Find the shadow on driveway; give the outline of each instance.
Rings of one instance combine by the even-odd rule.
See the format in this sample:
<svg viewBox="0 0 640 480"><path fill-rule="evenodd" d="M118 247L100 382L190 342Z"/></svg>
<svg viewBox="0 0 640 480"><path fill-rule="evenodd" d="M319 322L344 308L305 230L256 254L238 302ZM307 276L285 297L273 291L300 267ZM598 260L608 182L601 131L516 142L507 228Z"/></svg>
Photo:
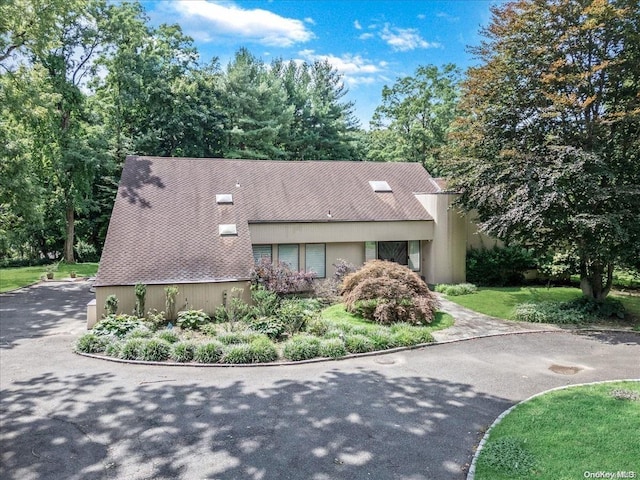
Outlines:
<svg viewBox="0 0 640 480"><path fill-rule="evenodd" d="M13 348L17 342L23 339L41 337L86 326L86 305L95 295L89 291L90 285L86 280L75 282L56 282L39 284L12 292L0 294L0 349ZM69 320L78 320L74 322Z"/></svg>
<svg viewBox="0 0 640 480"><path fill-rule="evenodd" d="M2 465L0 477L8 479L170 478L263 479L370 479L375 478L464 479L463 466L471 460L456 452L472 452L476 439L473 433L479 431L512 403L506 400L477 393L469 385L411 377L388 378L379 373L362 369L352 374L333 370L312 381L276 381L272 387L255 391L241 379L224 387L203 387L197 384L173 385L170 371L166 379L141 385L130 391L118 385L116 374L86 374L62 377L51 373L16 382L2 394ZM41 408L47 399L56 399L57 405Z"/></svg>

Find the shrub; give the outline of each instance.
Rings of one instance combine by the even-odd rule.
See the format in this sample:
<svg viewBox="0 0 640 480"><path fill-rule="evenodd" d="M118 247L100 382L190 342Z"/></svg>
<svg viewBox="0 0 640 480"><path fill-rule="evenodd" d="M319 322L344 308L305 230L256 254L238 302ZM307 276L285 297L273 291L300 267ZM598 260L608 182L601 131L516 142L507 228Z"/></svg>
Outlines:
<svg viewBox="0 0 640 480"><path fill-rule="evenodd" d="M223 352L223 346L220 342L216 341L212 341L204 344L198 345L195 350L194 357L194 361L201 363L217 363L222 358Z"/></svg>
<svg viewBox="0 0 640 480"><path fill-rule="evenodd" d="M98 335L113 335L120 338L124 337L130 331L144 326L144 322L141 320L133 316L124 314L116 315L112 314L102 319L92 328L92 332Z"/></svg>
<svg viewBox="0 0 640 480"><path fill-rule="evenodd" d="M112 315L116 315L118 307L118 300L116 296L112 294L113 295L106 296L104 308L107 315L107 316Z"/></svg>
<svg viewBox="0 0 640 480"><path fill-rule="evenodd" d="M227 332L221 333L217 336L217 340L221 343L227 345L237 344L248 343L262 336L261 333L245 330L241 331Z"/></svg>
<svg viewBox="0 0 640 480"><path fill-rule="evenodd" d="M149 328L145 325L140 325L129 331L125 336L125 338L149 338L153 335Z"/></svg>
<svg viewBox="0 0 640 480"><path fill-rule="evenodd" d="M306 329L307 333L319 337L325 336L325 334L329 331L330 327L327 321L317 317L311 319L308 323Z"/></svg>
<svg viewBox="0 0 640 480"><path fill-rule="evenodd" d="M277 339L281 337L285 332L285 326L283 322L278 318L272 317L260 317L251 321L250 328L255 331L266 335L272 339Z"/></svg>
<svg viewBox="0 0 640 480"><path fill-rule="evenodd" d="M396 324L391 327L390 331L392 338L392 343L396 346L410 346L433 342L434 340L433 336L426 329L407 324Z"/></svg>
<svg viewBox="0 0 640 480"><path fill-rule="evenodd" d="M103 352L107 343L105 338L94 333L86 333L77 340L75 344L75 351L83 353L96 353Z"/></svg>
<svg viewBox="0 0 640 480"><path fill-rule="evenodd" d="M378 330L374 332L371 332L368 336L374 346L374 350L386 350L397 346L396 342L391 333L387 330Z"/></svg>
<svg viewBox="0 0 640 480"><path fill-rule="evenodd" d="M120 352L120 358L127 360L136 360L140 358L142 353L142 350L145 344L145 340L141 338L132 338L126 340L122 345Z"/></svg>
<svg viewBox="0 0 640 480"><path fill-rule="evenodd" d="M248 364L252 363L252 358L253 358L250 346L250 344L246 343L242 343L240 344L236 344L230 345L225 348L224 353L220 361L223 363L232 364Z"/></svg>
<svg viewBox="0 0 640 480"><path fill-rule="evenodd" d="M347 353L347 351L343 340L339 338L329 338L320 340L318 350L318 354L320 357L337 358L345 356Z"/></svg>
<svg viewBox="0 0 640 480"><path fill-rule="evenodd" d="M285 327L285 332L292 335L305 329L308 322L316 316L314 310L309 308L307 303L303 301L294 299L283 300L278 311L278 317Z"/></svg>
<svg viewBox="0 0 640 480"><path fill-rule="evenodd" d="M179 336L171 329L165 329L161 331L156 333L156 338L160 339L167 342L171 344L175 343L179 341Z"/></svg>
<svg viewBox="0 0 640 480"><path fill-rule="evenodd" d="M175 320L175 311L176 299L179 292L179 289L177 285L172 285L165 287L165 309L167 313L167 320Z"/></svg>
<svg viewBox="0 0 640 480"><path fill-rule="evenodd" d="M275 361L278 357L278 353L274 344L266 337L261 335L252 339L250 342L246 343L235 344L229 345L224 349L224 353L221 359L221 363L238 364L263 363Z"/></svg>
<svg viewBox="0 0 640 480"><path fill-rule="evenodd" d="M617 317L623 320L626 310L623 304L620 300L613 298L607 298L603 301L598 301L584 296L568 302L567 303L567 308L574 309L590 316L601 318Z"/></svg>
<svg viewBox="0 0 640 480"><path fill-rule="evenodd" d="M524 280L524 272L536 265L534 257L527 249L517 246L500 247L496 246L491 249L482 248L478 249L472 248L467 251L466 262L466 272L467 280L475 284L483 286L497 286L520 285Z"/></svg>
<svg viewBox="0 0 640 480"><path fill-rule="evenodd" d="M206 335L212 337L216 337L218 333L217 329L215 324L211 323L206 323L200 327L200 332L201 332Z"/></svg>
<svg viewBox="0 0 640 480"><path fill-rule="evenodd" d="M343 280L349 274L354 272L358 269L352 264L343 259L337 259L336 263L333 264L335 271L333 276L320 281L314 282L313 287L314 297L318 299L325 306L339 303Z"/></svg>
<svg viewBox="0 0 640 480"><path fill-rule="evenodd" d="M366 263L360 270L347 276L344 281L343 292L345 304L347 311L360 315L369 320L385 324L405 321L413 323L429 323L433 320L438 306L437 299L418 275L407 267L388 261L375 260Z"/></svg>
<svg viewBox="0 0 640 480"><path fill-rule="evenodd" d="M191 309L191 310L182 311L178 313L177 324L179 327L188 330L196 330L200 329L203 325L210 321L210 317L205 313L201 310L195 310Z"/></svg>
<svg viewBox="0 0 640 480"><path fill-rule="evenodd" d="M163 328L167 323L166 315L164 311L159 312L155 309L147 312L146 317L147 322L155 329Z"/></svg>
<svg viewBox="0 0 640 480"><path fill-rule="evenodd" d="M474 284L468 283L462 283L460 284L440 284L435 287L435 291L450 296L456 296L477 293L477 288Z"/></svg>
<svg viewBox="0 0 640 480"><path fill-rule="evenodd" d="M255 310L256 317L270 317L276 314L280 304L280 299L276 293L267 289L262 285L251 285L251 295Z"/></svg>
<svg viewBox="0 0 640 480"><path fill-rule="evenodd" d="M82 240L78 240L74 246L75 253L77 258L78 262L84 263L89 262L98 262L100 259L97 253L95 246L86 242Z"/></svg>
<svg viewBox="0 0 640 480"><path fill-rule="evenodd" d="M548 302L528 303L523 303L516 306L513 311L512 316L513 320L540 323L573 324L585 323L593 320L592 316L578 309L571 306L571 302L556 302L546 301Z"/></svg>
<svg viewBox="0 0 640 480"><path fill-rule="evenodd" d="M178 341L171 346L170 358L176 362L184 363L191 362L194 358L196 347L193 343L185 341Z"/></svg>
<svg viewBox="0 0 640 480"><path fill-rule="evenodd" d="M266 363L275 361L278 357L278 352L276 346L268 339L263 336L252 341L249 345L249 349L251 356L251 363Z"/></svg>
<svg viewBox="0 0 640 480"><path fill-rule="evenodd" d="M141 283L136 283L134 288L136 300L135 303L135 307L134 314L138 317L143 319L145 312L146 285Z"/></svg>
<svg viewBox="0 0 640 480"><path fill-rule="evenodd" d="M283 351L284 358L294 361L299 361L318 357L320 341L315 337L304 335L298 335L293 337L284 344Z"/></svg>
<svg viewBox="0 0 640 480"><path fill-rule="evenodd" d="M116 358L120 357L121 348L123 343L115 339L111 339L106 345L104 351L105 355L112 357L116 357ZM107 337L102 337L105 338Z"/></svg>
<svg viewBox="0 0 640 480"><path fill-rule="evenodd" d="M370 352L375 350L375 346L371 339L365 335L359 334L352 334L352 333L345 336L344 340L345 346L348 352L353 353L363 353Z"/></svg>
<svg viewBox="0 0 640 480"><path fill-rule="evenodd" d="M284 294L305 291L311 288L314 279L317 275L312 272L297 272L291 269L287 264L283 263L273 264L268 258L262 258L254 267L251 272L251 283L255 286L261 286L270 291L280 294Z"/></svg>
<svg viewBox="0 0 640 480"><path fill-rule="evenodd" d="M148 339L142 346L140 352L140 359L147 361L156 361L158 362L167 360L170 357L171 347L170 343L160 339Z"/></svg>
<svg viewBox="0 0 640 480"><path fill-rule="evenodd" d="M227 301L227 306L219 305L214 312L214 321L217 323L223 323L228 322L232 323L241 322L249 322L257 316L257 309L251 305L247 304L241 297L244 291L242 288L232 288L230 297Z"/></svg>

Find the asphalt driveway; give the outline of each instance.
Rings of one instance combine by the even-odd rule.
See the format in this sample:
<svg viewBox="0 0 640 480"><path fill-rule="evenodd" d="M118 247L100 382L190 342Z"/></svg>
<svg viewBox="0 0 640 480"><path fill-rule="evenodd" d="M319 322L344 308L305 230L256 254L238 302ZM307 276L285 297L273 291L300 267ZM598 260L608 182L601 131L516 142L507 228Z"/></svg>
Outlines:
<svg viewBox="0 0 640 480"><path fill-rule="evenodd" d="M532 394L557 386L609 379L640 378L640 336L632 333L574 334L563 332L523 334L479 339L372 357L293 366L210 368L127 365L77 356L70 351L72 343L84 330L85 305L92 297L86 283L41 285L0 297L0 479L246 479L462 479L482 431L504 410ZM571 376L557 366L580 369Z"/></svg>

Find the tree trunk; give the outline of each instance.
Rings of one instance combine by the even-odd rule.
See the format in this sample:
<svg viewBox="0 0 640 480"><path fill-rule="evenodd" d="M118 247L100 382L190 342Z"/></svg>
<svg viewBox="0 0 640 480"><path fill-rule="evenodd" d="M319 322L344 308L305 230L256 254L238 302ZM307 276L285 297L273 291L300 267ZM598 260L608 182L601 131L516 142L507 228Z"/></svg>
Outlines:
<svg viewBox="0 0 640 480"><path fill-rule="evenodd" d="M75 222L74 209L73 205L69 203L66 209L66 235L64 247L64 261L67 263L75 263L74 252L74 247L75 227L74 220Z"/></svg>
<svg viewBox="0 0 640 480"><path fill-rule="evenodd" d="M612 285L613 269L613 263L606 263L606 280L602 281L605 274L605 265L598 262L590 262L586 260L581 260L580 269L580 287L584 296L600 302L604 301L609 293Z"/></svg>

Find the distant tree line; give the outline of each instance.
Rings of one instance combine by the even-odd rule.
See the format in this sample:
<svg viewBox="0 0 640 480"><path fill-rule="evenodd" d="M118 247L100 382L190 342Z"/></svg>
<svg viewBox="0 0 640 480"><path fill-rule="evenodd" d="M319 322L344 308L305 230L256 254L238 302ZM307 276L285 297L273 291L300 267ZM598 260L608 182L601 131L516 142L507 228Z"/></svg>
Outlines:
<svg viewBox="0 0 640 480"><path fill-rule="evenodd" d="M571 255L578 266L585 295L602 300L609 292L614 266L640 267L640 13L637 0L514 0L493 8L491 23L480 32L485 39L473 50L478 64L463 74L453 65L425 66L385 87L368 130L361 129L341 75L328 62L301 63L279 59L267 64L242 48L225 67L216 58L203 65L193 42L176 24L152 27L140 3L99 0L10 0L0 5L0 262L10 258L47 258L60 255L66 260L98 258L104 239L124 159L127 154L258 159L408 161L421 163L434 176L446 175L460 195L458 206L479 216L481 230L503 240L538 251Z"/></svg>

